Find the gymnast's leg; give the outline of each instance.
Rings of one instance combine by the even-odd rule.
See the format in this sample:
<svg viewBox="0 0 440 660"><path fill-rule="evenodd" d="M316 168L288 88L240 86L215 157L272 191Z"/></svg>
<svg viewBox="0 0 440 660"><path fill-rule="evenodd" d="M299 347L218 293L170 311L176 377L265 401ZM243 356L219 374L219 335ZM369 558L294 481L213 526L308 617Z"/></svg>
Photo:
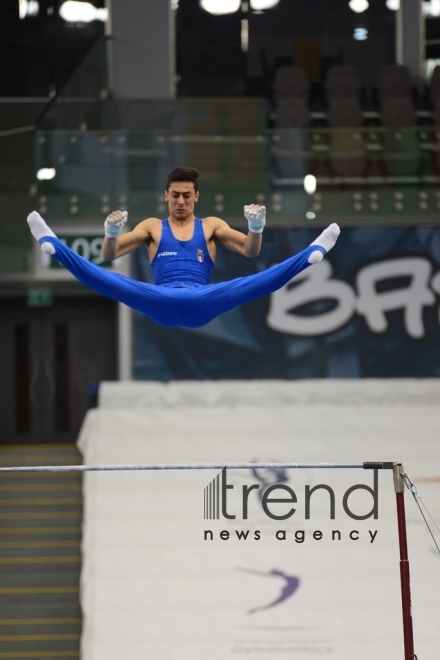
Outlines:
<svg viewBox="0 0 440 660"><path fill-rule="evenodd" d="M173 299L179 293L172 289L138 281L121 274L109 271L88 261L73 251L61 241L60 241L38 213L34 211L28 217L27 221L32 234L40 244L42 251L53 256L81 283L99 293L118 302L123 303L149 317L158 324L170 327L181 325L181 313L178 302Z"/></svg>
<svg viewBox="0 0 440 660"><path fill-rule="evenodd" d="M44 237L52 238L56 238L55 234L48 226L38 212L34 211L28 215L27 222L33 236L41 244L41 248L44 253L51 255L55 255L55 246L49 242L40 242Z"/></svg>
<svg viewBox="0 0 440 660"><path fill-rule="evenodd" d="M317 239L311 243L310 247L316 246L318 249L311 252L308 258L309 264L320 262L328 251L333 248L340 234L340 228L336 223L332 223L319 235ZM324 252L321 250L318 248L323 248Z"/></svg>
<svg viewBox="0 0 440 660"><path fill-rule="evenodd" d="M234 279L215 286L219 287L217 305L224 311L253 300L262 296L272 293L285 285L298 274L308 267L321 261L325 255L335 244L341 231L338 225L334 223L328 227L305 249L293 256L258 273Z"/></svg>

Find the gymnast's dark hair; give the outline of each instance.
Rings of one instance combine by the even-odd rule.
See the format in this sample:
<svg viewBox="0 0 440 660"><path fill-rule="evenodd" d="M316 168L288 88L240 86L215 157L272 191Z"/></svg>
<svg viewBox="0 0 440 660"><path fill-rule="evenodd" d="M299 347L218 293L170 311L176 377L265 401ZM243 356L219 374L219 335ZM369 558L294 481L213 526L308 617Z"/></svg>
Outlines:
<svg viewBox="0 0 440 660"><path fill-rule="evenodd" d="M199 171L193 168L183 168L179 167L174 169L168 174L166 190L168 190L172 182L193 182L196 193L198 190L198 179L200 175Z"/></svg>

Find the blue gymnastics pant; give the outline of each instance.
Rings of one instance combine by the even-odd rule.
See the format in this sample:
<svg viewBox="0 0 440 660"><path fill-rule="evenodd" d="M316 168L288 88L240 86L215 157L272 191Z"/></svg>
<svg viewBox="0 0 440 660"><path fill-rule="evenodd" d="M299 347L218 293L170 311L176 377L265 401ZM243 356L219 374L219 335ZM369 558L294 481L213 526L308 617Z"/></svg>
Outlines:
<svg viewBox="0 0 440 660"><path fill-rule="evenodd" d="M55 257L78 281L95 291L109 298L122 303L145 315L158 324L167 327L182 327L195 328L205 325L218 316L236 307L271 293L285 285L296 275L310 266L307 259L311 253L318 250L326 255L326 250L318 245L310 246L286 260L258 273L222 282L193 287L175 288L137 281L121 274L109 271L88 261L73 251L56 237L44 237L39 240L40 244L47 242L55 247Z"/></svg>

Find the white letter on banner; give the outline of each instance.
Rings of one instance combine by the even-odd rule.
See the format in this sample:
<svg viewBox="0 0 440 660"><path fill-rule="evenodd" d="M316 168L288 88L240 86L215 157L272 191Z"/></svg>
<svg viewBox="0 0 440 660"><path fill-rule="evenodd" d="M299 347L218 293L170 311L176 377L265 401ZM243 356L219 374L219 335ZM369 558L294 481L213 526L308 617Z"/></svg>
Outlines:
<svg viewBox="0 0 440 660"><path fill-rule="evenodd" d="M432 268L430 262L426 259L418 257L410 257L381 262L367 266L360 270L357 277L358 303L358 313L364 315L369 328L375 332L383 332L389 327L385 312L404 308L404 321L406 330L409 336L416 338L423 337L425 333L423 323L423 307L435 304L435 296L428 287L429 280ZM376 287L377 283L384 280L399 277L410 277L410 284L404 288L397 288L391 291L377 292Z"/></svg>
<svg viewBox="0 0 440 660"><path fill-rule="evenodd" d="M343 282L329 279L332 273L331 264L327 261L322 261L294 278L294 285L289 283L271 295L268 315L266 320L269 327L274 330L288 334L304 336L315 336L325 334L336 330L343 326L351 317L356 310L356 303L355 294L350 286ZM305 304L327 300L334 300L338 303L334 308L326 312L309 316L292 314L292 310Z"/></svg>
<svg viewBox="0 0 440 660"><path fill-rule="evenodd" d="M431 286L434 291L438 294L440 294L440 272L439 270L433 277L431 281ZM439 324L440 326L440 308L438 311L438 316Z"/></svg>

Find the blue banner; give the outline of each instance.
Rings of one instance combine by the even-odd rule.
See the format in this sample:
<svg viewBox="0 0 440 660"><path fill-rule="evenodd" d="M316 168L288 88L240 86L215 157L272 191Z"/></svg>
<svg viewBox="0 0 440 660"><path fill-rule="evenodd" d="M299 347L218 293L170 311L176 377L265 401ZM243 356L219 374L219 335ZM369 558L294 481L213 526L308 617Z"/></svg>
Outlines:
<svg viewBox="0 0 440 660"><path fill-rule="evenodd" d="M315 378L438 377L440 373L440 227L343 227L337 245L322 262L306 270L279 291L227 313L200 329L166 329L135 312L134 318L134 378L142 380L209 379L292 379ZM268 229L264 231L263 249L257 259L248 259L219 247L213 281L220 281L260 271L306 247L320 232L316 229ZM133 257L133 277L152 282L146 251L138 250Z"/></svg>

